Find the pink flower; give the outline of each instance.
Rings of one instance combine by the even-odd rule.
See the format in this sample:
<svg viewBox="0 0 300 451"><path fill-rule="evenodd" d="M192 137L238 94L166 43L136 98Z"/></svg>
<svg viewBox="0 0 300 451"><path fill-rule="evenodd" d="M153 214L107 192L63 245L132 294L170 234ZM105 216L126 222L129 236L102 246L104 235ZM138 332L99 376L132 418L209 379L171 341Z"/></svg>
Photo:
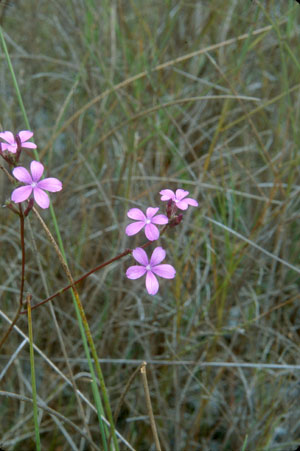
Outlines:
<svg viewBox="0 0 300 451"><path fill-rule="evenodd" d="M187 209L189 205L194 206L198 206L198 202L194 199L190 198L186 198L186 197L189 193L190 192L181 189L177 189L175 194L172 190L168 189L167 189L160 191L162 201L167 201L171 199L179 209L183 210Z"/></svg>
<svg viewBox="0 0 300 451"><path fill-rule="evenodd" d="M40 180L44 171L44 166L40 162L36 161L31 161L30 168L31 174L23 167L17 167L13 170L13 174L15 178L26 185L18 188L17 188L12 192L11 199L13 202L18 203L24 201L29 198L32 192L35 200L40 207L44 209L48 208L50 203L49 196L42 190L46 190L52 192L56 192L62 190L62 183L58 179L54 178L47 178Z"/></svg>
<svg viewBox="0 0 300 451"><path fill-rule="evenodd" d="M21 131L16 135L16 139L12 132L8 131L7 131L0 133L0 138L7 142L5 143L1 142L1 145L2 151L7 150L12 153L16 153L18 149L18 140L21 142L19 143L21 148L27 148L36 149L37 147L34 143L30 142L26 142L33 136L33 132L24 130L25 131Z"/></svg>
<svg viewBox="0 0 300 451"><path fill-rule="evenodd" d="M131 236L137 233L145 226L145 234L148 240L153 241L159 239L159 229L153 224L160 224L160 225L168 223L168 218L162 214L155 216L159 208L155 208L149 207L146 211L146 216L139 208L133 208L128 211L127 216L132 219L138 221L127 226L125 231L128 236Z"/></svg>
<svg viewBox="0 0 300 451"><path fill-rule="evenodd" d="M150 295L154 295L158 292L159 284L155 274L159 276L164 278L171 279L175 277L176 271L171 265L167 264L158 264L165 259L166 254L165 250L161 247L156 247L153 252L149 263L148 257L144 249L140 248L133 250L132 254L136 261L143 266L137 266L139 265L129 267L126 272L126 276L130 279L137 279L141 277L146 274L146 289Z"/></svg>

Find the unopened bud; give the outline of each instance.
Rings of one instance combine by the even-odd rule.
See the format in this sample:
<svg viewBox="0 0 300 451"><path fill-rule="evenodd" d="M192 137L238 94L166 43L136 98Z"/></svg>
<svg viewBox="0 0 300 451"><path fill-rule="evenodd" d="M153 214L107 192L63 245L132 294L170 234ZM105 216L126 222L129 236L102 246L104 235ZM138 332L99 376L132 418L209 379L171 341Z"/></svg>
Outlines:
<svg viewBox="0 0 300 451"><path fill-rule="evenodd" d="M18 162L18 160L19 160L22 148L22 144L21 139L18 134L15 135L15 139L17 146L17 150L15 156L15 161Z"/></svg>
<svg viewBox="0 0 300 451"><path fill-rule="evenodd" d="M17 151L21 150L22 146L21 138L20 138L18 134L15 135L15 139L17 146Z"/></svg>
<svg viewBox="0 0 300 451"><path fill-rule="evenodd" d="M174 217L170 223L169 222L170 227L174 227L178 225L182 220L183 216L184 215L180 214L179 215Z"/></svg>
<svg viewBox="0 0 300 451"><path fill-rule="evenodd" d="M175 203L172 199L169 199L167 204L166 211L168 219L171 219L175 214L177 210L177 207Z"/></svg>

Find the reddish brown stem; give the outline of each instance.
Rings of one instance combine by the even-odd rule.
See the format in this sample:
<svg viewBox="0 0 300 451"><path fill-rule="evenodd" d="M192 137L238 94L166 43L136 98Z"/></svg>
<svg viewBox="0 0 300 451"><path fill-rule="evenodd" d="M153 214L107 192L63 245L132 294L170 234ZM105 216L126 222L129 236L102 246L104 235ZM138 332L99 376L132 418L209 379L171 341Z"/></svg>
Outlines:
<svg viewBox="0 0 300 451"><path fill-rule="evenodd" d="M25 237L24 230L24 219L25 219L21 205L20 203L19 205L20 219L20 228L21 248L22 256L21 277L21 281L20 292L19 303L20 307L22 306L23 302L23 298L25 279L25 242L24 235Z"/></svg>

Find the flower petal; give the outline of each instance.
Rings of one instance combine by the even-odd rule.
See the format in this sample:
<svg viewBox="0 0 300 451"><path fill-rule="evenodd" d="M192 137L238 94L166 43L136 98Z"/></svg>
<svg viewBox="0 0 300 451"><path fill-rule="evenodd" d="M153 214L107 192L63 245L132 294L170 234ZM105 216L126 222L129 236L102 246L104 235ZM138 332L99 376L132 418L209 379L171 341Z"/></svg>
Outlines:
<svg viewBox="0 0 300 451"><path fill-rule="evenodd" d="M143 276L146 272L146 268L144 266L140 266L136 265L128 268L126 272L126 276L130 279L137 279Z"/></svg>
<svg viewBox="0 0 300 451"><path fill-rule="evenodd" d="M28 140L33 136L33 132L27 130L23 130L23 131L18 132L18 136L19 136L22 143Z"/></svg>
<svg viewBox="0 0 300 451"><path fill-rule="evenodd" d="M144 214L141 209L136 208L132 208L127 212L127 216L131 219L142 221L145 221L146 219L145 215Z"/></svg>
<svg viewBox="0 0 300 451"><path fill-rule="evenodd" d="M62 185L61 181L56 178L46 178L38 182L37 187L38 185L38 188L44 189L51 192L56 192L61 190L62 189Z"/></svg>
<svg viewBox="0 0 300 451"><path fill-rule="evenodd" d="M187 198L183 200L189 205L197 207L198 206L198 202L194 199L190 198Z"/></svg>
<svg viewBox="0 0 300 451"><path fill-rule="evenodd" d="M34 198L36 202L40 207L44 209L48 208L50 204L50 200L48 195L41 189L37 187L36 186L33 190Z"/></svg>
<svg viewBox="0 0 300 451"><path fill-rule="evenodd" d="M176 198L179 200L181 200L189 194L189 192L182 189L177 189L176 192Z"/></svg>
<svg viewBox="0 0 300 451"><path fill-rule="evenodd" d="M151 224L147 224L145 227L145 234L148 240L150 241L154 241L158 239L159 237L159 231L157 227L155 225Z"/></svg>
<svg viewBox="0 0 300 451"><path fill-rule="evenodd" d="M22 167L15 167L12 172L15 178L20 181L22 182L30 185L32 182L32 178L26 168Z"/></svg>
<svg viewBox="0 0 300 451"><path fill-rule="evenodd" d="M9 131L5 131L5 132L0 133L0 138L4 139L7 143L11 144L15 144L15 139L13 133Z"/></svg>
<svg viewBox="0 0 300 451"><path fill-rule="evenodd" d="M22 148L28 148L35 149L37 148L36 144L35 144L31 142L27 142L23 143L22 141Z"/></svg>
<svg viewBox="0 0 300 451"><path fill-rule="evenodd" d="M150 262L151 267L158 265L162 261L163 261L166 255L166 251L161 247L156 247L153 252L151 257Z"/></svg>
<svg viewBox="0 0 300 451"><path fill-rule="evenodd" d="M10 152L15 153L17 152L17 144L6 144L6 150Z"/></svg>
<svg viewBox="0 0 300 451"><path fill-rule="evenodd" d="M39 162L34 160L34 161L31 162L30 167L31 172L33 181L37 183L40 179L44 171L44 166Z"/></svg>
<svg viewBox="0 0 300 451"><path fill-rule="evenodd" d="M148 294L153 295L154 295L158 292L159 286L158 280L157 279L154 274L150 271L147 271L146 280L146 288L148 292Z"/></svg>
<svg viewBox="0 0 300 451"><path fill-rule="evenodd" d="M128 236L131 236L139 232L145 225L145 223L140 221L133 223L127 226L125 230L125 231Z"/></svg>
<svg viewBox="0 0 300 451"><path fill-rule="evenodd" d="M155 217L151 219L152 223L157 224L166 224L168 223L168 219L166 215L161 214L156 216Z"/></svg>
<svg viewBox="0 0 300 451"><path fill-rule="evenodd" d="M175 197L175 195L173 191L169 189L165 189L165 190L160 191L161 196L162 194L161 200L164 201L171 199L174 199Z"/></svg>
<svg viewBox="0 0 300 451"><path fill-rule="evenodd" d="M152 272L159 276L163 278L171 279L175 277L176 271L172 265L167 264L163 264L161 265L153 266L152 268Z"/></svg>
<svg viewBox="0 0 300 451"><path fill-rule="evenodd" d="M178 208L182 210L187 210L188 208L188 204L184 198L182 201L180 201L176 202L177 209Z"/></svg>
<svg viewBox="0 0 300 451"><path fill-rule="evenodd" d="M150 207L148 209L147 207L146 213L147 219L151 219L157 212L159 209L159 207L156 208Z"/></svg>
<svg viewBox="0 0 300 451"><path fill-rule="evenodd" d="M30 195L32 191L32 187L29 185L27 185L14 189L11 195L11 200L16 203L22 202L23 201L27 199Z"/></svg>
<svg viewBox="0 0 300 451"><path fill-rule="evenodd" d="M132 254L135 259L139 263L144 266L147 266L149 263L148 257L144 249L137 247L139 248L134 249L132 253Z"/></svg>

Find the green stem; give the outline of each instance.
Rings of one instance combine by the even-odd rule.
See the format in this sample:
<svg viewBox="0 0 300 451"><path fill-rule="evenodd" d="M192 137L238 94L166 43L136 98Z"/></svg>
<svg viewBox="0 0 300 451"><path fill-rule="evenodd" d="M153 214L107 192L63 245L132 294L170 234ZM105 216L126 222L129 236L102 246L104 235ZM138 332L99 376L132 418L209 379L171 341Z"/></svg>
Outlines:
<svg viewBox="0 0 300 451"><path fill-rule="evenodd" d="M32 391L33 403L33 411L35 430L36 443L36 447L37 451L41 450L40 436L39 431L38 417L37 398L36 388L35 371L34 361L33 338L32 322L31 311L31 297L29 294L27 297L28 327L29 340L30 350L30 356L31 378Z"/></svg>

